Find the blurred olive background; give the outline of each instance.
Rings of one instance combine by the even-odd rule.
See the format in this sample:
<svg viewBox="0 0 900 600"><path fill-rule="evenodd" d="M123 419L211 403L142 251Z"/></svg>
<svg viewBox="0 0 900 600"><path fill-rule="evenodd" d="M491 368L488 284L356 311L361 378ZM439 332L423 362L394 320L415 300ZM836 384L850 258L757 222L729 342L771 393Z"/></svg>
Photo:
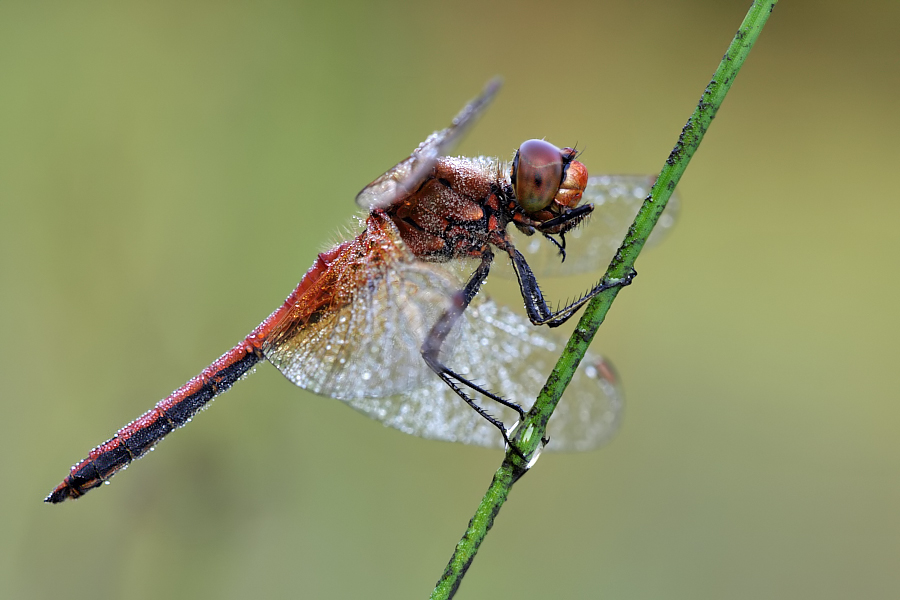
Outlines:
<svg viewBox="0 0 900 600"><path fill-rule="evenodd" d="M669 0L637 3L461 2L390 4L331 2L0 3L0 260L2 411L0 418L0 596L7 598L421 598L430 593L502 456L496 451L425 441L388 430L338 403L298 390L267 364L113 483L78 502L53 507L40 502L76 461L237 342L282 301L321 250L353 226L354 194L448 120L492 75L501 74L506 87L460 151L508 156L523 139L544 136L560 145L577 143L591 172L658 172L750 4L749 0ZM897 378L898 216L900 3L806 1L779 4L679 187L685 201L678 225L664 244L640 256L638 281L620 295L595 345L616 362L627 387L627 413L621 432L605 449L581 455L548 455L517 485L463 584L459 598L895 598L900 596L900 453ZM492 294L520 307L513 283L491 279ZM544 284L554 298L576 289L556 280Z"/></svg>

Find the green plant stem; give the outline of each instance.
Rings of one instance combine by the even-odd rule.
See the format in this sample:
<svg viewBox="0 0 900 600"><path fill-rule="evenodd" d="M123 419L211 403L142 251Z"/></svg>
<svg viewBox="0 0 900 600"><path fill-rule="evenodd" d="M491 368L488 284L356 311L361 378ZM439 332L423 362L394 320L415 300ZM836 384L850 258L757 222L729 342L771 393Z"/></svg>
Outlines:
<svg viewBox="0 0 900 600"><path fill-rule="evenodd" d="M752 5L694 111L684 127L675 146L606 272L604 279L610 281L622 278L631 272L638 256L739 71L778 0L756 1ZM529 431L529 440L518 443L520 451L527 456L536 450L545 434L547 423L621 287L615 287L602 292L590 302L548 380L518 432ZM495 474L490 486L431 595L432 599L452 598L513 485L528 470L524 460L509 451L504 462Z"/></svg>

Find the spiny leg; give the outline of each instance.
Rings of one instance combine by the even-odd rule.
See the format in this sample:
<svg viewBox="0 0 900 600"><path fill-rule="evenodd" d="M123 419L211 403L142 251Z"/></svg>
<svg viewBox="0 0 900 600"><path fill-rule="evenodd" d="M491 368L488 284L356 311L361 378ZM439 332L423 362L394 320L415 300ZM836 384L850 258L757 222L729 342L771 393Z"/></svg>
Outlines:
<svg viewBox="0 0 900 600"><path fill-rule="evenodd" d="M566 242L564 234L559 234L560 236L561 242L558 242L551 234L545 233L541 234L554 245L555 245L561 258L560 262L565 262L566 256Z"/></svg>
<svg viewBox="0 0 900 600"><path fill-rule="evenodd" d="M608 289L629 285L637 274L633 269L624 278L612 280L602 280L579 298L556 311L551 311L544 298L533 272L523 256L511 243L504 248L511 258L518 280L521 294L525 302L526 311L530 321L536 325L546 325L553 327L561 325L577 312L580 308L598 294Z"/></svg>
<svg viewBox="0 0 900 600"><path fill-rule="evenodd" d="M422 356L431 369L459 396L480 415L500 431L506 444L521 458L526 459L510 441L505 424L482 408L461 388L460 384L494 401L515 411L519 416L520 421L525 419L525 411L521 406L487 390L455 372L442 363L440 359L440 351L447 337L475 296L486 279L493 260L493 254L489 248L485 246L480 264L462 290L455 294L451 306L440 316L423 343Z"/></svg>
<svg viewBox="0 0 900 600"><path fill-rule="evenodd" d="M525 417L524 410L518 405L484 390L479 386L448 369L443 372L438 372L438 376L477 413L499 430L507 447L511 448L521 459L528 460L511 442L505 424L481 407L458 386L455 380L504 405L515 410L519 413L519 424Z"/></svg>

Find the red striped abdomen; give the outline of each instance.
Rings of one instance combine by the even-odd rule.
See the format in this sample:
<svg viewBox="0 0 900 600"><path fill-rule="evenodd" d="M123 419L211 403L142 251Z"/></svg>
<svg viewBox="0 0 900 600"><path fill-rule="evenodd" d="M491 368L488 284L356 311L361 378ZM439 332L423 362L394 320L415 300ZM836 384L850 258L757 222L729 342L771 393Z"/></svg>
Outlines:
<svg viewBox="0 0 900 600"><path fill-rule="evenodd" d="M115 436L91 451L87 457L72 467L70 473L44 500L50 503L58 503L70 498L77 498L106 481L116 473L147 452L166 435L185 424L213 398L227 390L256 364L265 359L262 348L273 328L289 315L303 293L321 277L334 259L346 246L346 241L320 256L285 302L242 341L173 393L159 402L150 410L118 431Z"/></svg>
<svg viewBox="0 0 900 600"><path fill-rule="evenodd" d="M171 431L185 424L215 396L225 391L262 358L260 351L245 340L213 363L146 413L119 430L114 437L91 451L87 457L73 467L70 473L64 480L44 501L57 503L69 498L77 498L101 484L134 460L142 456Z"/></svg>

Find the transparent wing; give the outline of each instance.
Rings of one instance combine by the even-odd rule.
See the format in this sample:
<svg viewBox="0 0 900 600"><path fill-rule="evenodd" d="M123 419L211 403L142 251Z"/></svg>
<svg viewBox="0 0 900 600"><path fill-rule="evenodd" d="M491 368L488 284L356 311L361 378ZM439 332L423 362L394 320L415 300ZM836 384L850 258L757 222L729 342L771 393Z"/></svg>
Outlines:
<svg viewBox="0 0 900 600"><path fill-rule="evenodd" d="M515 244L538 277L559 276L603 270L609 264L653 184L655 177L642 175L602 175L589 178L582 202L595 204L595 209L587 222L566 235L567 255L565 262L560 263L560 256L554 244L539 235L526 236L517 230L512 232ZM674 225L680 208L680 199L674 193L648 241L648 245L654 245L660 242Z"/></svg>
<svg viewBox="0 0 900 600"><path fill-rule="evenodd" d="M454 347L442 356L450 368L488 389L529 408L549 375L566 341L554 331L532 326L524 317L479 295L464 314L464 319ZM425 438L501 448L504 442L497 429L484 420L436 376L431 376L421 387L386 398L366 397L345 400L350 406L390 427ZM588 354L566 391L548 426L550 441L547 450L582 451L596 447L610 438L618 427L623 405L622 390L612 366L602 358ZM501 418L510 427L517 415L486 399L481 404L492 414Z"/></svg>
<svg viewBox="0 0 900 600"><path fill-rule="evenodd" d="M348 401L355 398L391 396L426 384L434 376L420 356L421 345L432 326L447 307L454 293L462 287L462 283L443 268L416 260L401 242L395 246L382 240L383 244L370 244L369 238L358 238L298 300L294 314L275 330L264 348L266 358L292 382L315 393Z"/></svg>
<svg viewBox="0 0 900 600"><path fill-rule="evenodd" d="M425 338L463 285L461 278L443 266L416 260L389 219L373 212L363 233L324 255L299 285L290 312L275 326L262 347L267 359L295 384L313 392L339 399L386 425L421 437L495 447L502 446L502 435L474 411L428 368L419 351ZM549 374L565 341L550 329L533 327L525 317L478 295L444 343L441 358L455 372L529 409ZM622 405L621 391L612 367L602 359L587 355L549 424L550 450L585 450L603 443L616 429ZM485 408L511 426L517 415L489 400L475 397ZM454 271L469 270L471 262L454 266Z"/></svg>
<svg viewBox="0 0 900 600"><path fill-rule="evenodd" d="M455 146L495 96L501 85L501 80L496 78L488 82L481 94L461 110L448 128L432 134L414 150L410 156L396 165L364 188L356 197L357 204L367 210L389 206L401 198L416 190L427 177L439 157L447 155Z"/></svg>

